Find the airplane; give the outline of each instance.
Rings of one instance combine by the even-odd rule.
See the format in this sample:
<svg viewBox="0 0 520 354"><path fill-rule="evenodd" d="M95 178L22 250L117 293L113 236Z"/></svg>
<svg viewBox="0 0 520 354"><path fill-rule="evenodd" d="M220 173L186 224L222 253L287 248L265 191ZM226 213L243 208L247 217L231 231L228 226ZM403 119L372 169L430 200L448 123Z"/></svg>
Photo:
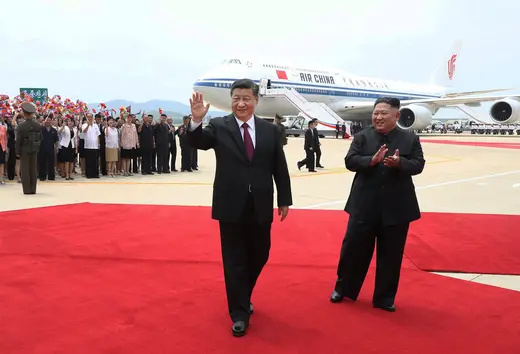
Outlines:
<svg viewBox="0 0 520 354"><path fill-rule="evenodd" d="M337 122L350 121L370 122L374 101L381 96L400 98L401 102L400 117L398 126L405 130L421 130L431 125L434 114L443 107L477 107L483 102L493 102L488 113L492 121L499 124L513 124L520 121L520 95L498 95L486 96L482 95L510 89L505 88L464 92L450 92L455 75L461 42L456 41L446 60L441 64L432 77L432 84L417 84L385 80L376 78L362 77L339 70L307 67L279 63L274 60L266 61L242 58L232 58L223 60L219 65L198 79L193 85L193 91L204 94L204 99L217 109L230 112L231 108L230 89L233 82L242 78L250 78L260 86L261 98L255 112L259 117L272 118L277 114L284 116L306 113L294 102L304 99L308 102L321 105L323 109L332 111L328 118L318 118L319 123L329 129L333 129ZM286 95L269 95L272 90L284 91ZM308 119L314 118L309 112Z"/></svg>

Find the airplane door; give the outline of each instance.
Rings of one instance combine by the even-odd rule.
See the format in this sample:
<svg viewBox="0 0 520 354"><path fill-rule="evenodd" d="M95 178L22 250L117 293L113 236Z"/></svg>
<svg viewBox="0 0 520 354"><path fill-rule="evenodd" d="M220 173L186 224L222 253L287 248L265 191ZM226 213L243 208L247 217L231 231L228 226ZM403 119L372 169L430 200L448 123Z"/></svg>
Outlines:
<svg viewBox="0 0 520 354"><path fill-rule="evenodd" d="M332 104L336 102L336 99L334 86L329 86L328 91L328 103Z"/></svg>
<svg viewBox="0 0 520 354"><path fill-rule="evenodd" d="M339 80L339 76L335 75L333 78L333 80L329 85L327 88L327 97L328 95L326 102L327 103L331 104L336 102L335 91L335 87L334 83L338 84L337 83L336 81Z"/></svg>
<svg viewBox="0 0 520 354"><path fill-rule="evenodd" d="M267 93L268 79L261 79L259 85L259 93L261 97Z"/></svg>

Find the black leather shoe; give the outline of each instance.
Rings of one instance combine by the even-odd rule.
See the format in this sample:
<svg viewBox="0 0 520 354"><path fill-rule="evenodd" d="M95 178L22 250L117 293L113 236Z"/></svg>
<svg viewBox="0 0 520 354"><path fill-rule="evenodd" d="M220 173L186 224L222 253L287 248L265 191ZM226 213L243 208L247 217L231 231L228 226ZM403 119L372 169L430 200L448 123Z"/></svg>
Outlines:
<svg viewBox="0 0 520 354"><path fill-rule="evenodd" d="M250 303L249 308L250 314L253 314L254 313L254 309L252 303Z"/></svg>
<svg viewBox="0 0 520 354"><path fill-rule="evenodd" d="M337 303L342 301L344 297L344 296L339 293L338 292L334 290L331 295L330 297L330 301L334 303Z"/></svg>
<svg viewBox="0 0 520 354"><path fill-rule="evenodd" d="M395 306L393 304L391 305L385 305L373 304L373 307L376 308L384 310L390 312L395 312L396 310Z"/></svg>
<svg viewBox="0 0 520 354"><path fill-rule="evenodd" d="M245 322L243 321L237 321L233 324L232 329L233 336L238 337L244 336L246 333L247 326Z"/></svg>

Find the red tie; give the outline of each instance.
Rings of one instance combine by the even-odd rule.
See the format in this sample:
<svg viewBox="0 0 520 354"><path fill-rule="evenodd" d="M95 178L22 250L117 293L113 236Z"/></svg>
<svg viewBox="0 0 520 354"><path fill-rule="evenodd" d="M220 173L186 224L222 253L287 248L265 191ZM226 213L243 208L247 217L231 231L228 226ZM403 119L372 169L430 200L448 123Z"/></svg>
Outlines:
<svg viewBox="0 0 520 354"><path fill-rule="evenodd" d="M252 160L254 151L254 147L251 136L248 130L249 127L247 123L244 123L242 126L244 130L244 142L246 153L250 161Z"/></svg>

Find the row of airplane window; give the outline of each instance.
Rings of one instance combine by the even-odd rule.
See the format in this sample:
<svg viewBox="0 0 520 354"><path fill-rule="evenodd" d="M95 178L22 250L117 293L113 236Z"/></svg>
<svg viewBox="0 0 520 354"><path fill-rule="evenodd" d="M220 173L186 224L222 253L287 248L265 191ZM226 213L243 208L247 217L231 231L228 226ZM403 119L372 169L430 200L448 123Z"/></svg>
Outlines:
<svg viewBox="0 0 520 354"><path fill-rule="evenodd" d="M316 94L323 93L321 94L332 93L328 90L319 89L311 88L303 88L297 87L293 88L298 92L301 93ZM345 92L346 97L347 96L356 97L370 97L374 96L374 93L358 92ZM217 87L225 87L229 88L233 85L229 83L215 83L214 86ZM283 86L273 85L272 88L286 88L290 89L292 87L287 87ZM406 97L402 96L404 97L399 97L397 98L404 99L411 99L411 97Z"/></svg>
<svg viewBox="0 0 520 354"><path fill-rule="evenodd" d="M380 83L373 81L347 78L343 78L344 82L347 86L349 82L351 86L358 87L376 88L385 89L390 89L386 83ZM290 70L291 68L287 66L274 65L268 64L263 64L264 67L285 70ZM301 69L303 68L296 68L297 71L306 72L318 73L323 74L329 74L329 72L317 70ZM222 62L225 64L237 64L241 65L241 61L238 59L227 59Z"/></svg>
<svg viewBox="0 0 520 354"><path fill-rule="evenodd" d="M349 83L353 86L362 87L378 88L382 88L389 89L388 85L385 83L379 83L374 81L355 79L348 78L343 78L343 80L346 85Z"/></svg>
<svg viewBox="0 0 520 354"><path fill-rule="evenodd" d="M316 70L307 69L301 68L297 68L294 70L302 72L309 72L314 73L325 74L330 75L330 73L326 71ZM292 70L292 68L287 66L274 65L268 64L263 64L264 67L269 68L279 69L286 70Z"/></svg>

